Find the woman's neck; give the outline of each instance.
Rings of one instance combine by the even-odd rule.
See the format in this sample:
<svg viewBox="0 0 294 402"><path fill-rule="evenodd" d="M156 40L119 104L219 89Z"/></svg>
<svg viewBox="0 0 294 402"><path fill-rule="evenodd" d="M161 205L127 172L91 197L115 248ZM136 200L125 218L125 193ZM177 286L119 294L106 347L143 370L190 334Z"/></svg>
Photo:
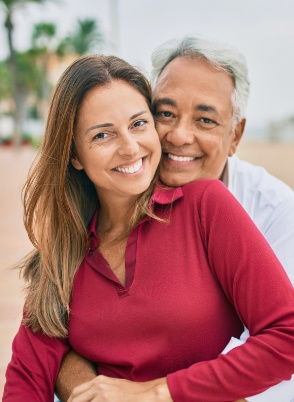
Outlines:
<svg viewBox="0 0 294 402"><path fill-rule="evenodd" d="M101 197L99 198L100 203L99 216L97 230L98 234L102 234L111 233L114 235L119 235L128 228L129 223L133 212L133 206L135 201L137 197L134 197L126 199L121 198L109 200L105 200Z"/></svg>

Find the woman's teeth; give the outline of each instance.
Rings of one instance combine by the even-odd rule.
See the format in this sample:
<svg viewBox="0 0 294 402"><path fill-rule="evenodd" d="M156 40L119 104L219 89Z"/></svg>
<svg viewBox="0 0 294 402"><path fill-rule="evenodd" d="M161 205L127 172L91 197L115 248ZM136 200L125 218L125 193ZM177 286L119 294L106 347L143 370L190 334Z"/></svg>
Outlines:
<svg viewBox="0 0 294 402"><path fill-rule="evenodd" d="M138 172L141 169L142 165L142 158L140 158L133 166L125 167L116 167L115 170L124 173L129 173L129 174Z"/></svg>

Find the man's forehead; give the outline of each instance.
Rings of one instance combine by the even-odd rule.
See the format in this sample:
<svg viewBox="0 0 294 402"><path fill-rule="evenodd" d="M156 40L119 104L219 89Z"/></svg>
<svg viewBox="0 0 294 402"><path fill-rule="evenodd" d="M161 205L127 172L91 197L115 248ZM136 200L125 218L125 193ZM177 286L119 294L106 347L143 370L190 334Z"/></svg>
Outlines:
<svg viewBox="0 0 294 402"><path fill-rule="evenodd" d="M219 82L229 85L232 90L235 86L233 78L223 69L213 65L210 61L202 57L182 57L182 56L174 59L165 66L157 78L154 88L154 92L157 92L163 88L175 84L179 87L185 83L189 85L195 82L205 81L208 77L212 77Z"/></svg>
<svg viewBox="0 0 294 402"><path fill-rule="evenodd" d="M183 105L183 100L189 102L193 109L204 112L217 113L217 110L225 106L226 108L232 105L232 97L234 90L234 85L232 79L223 71L215 67L205 59L201 58L192 59L188 58L178 57L170 62L163 70L159 76L156 83L153 94L153 102L154 108L163 105L177 107L180 101Z"/></svg>

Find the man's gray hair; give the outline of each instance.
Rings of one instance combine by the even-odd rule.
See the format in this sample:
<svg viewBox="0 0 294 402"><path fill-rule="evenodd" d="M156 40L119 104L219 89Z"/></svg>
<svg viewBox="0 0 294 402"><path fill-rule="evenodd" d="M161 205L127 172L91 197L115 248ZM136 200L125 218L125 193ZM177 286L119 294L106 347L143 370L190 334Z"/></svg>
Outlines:
<svg viewBox="0 0 294 402"><path fill-rule="evenodd" d="M232 97L232 102L234 115L233 117L236 123L240 121L245 115L245 111L249 94L249 89L250 85L246 60L242 53L232 46L209 39L204 39L200 37L192 36L187 36L182 39L168 41L159 46L152 54L152 59L153 69L151 75L151 81L154 88L157 79L165 67L173 60L178 57L197 58L204 58L215 67L224 71L232 77L235 87Z"/></svg>

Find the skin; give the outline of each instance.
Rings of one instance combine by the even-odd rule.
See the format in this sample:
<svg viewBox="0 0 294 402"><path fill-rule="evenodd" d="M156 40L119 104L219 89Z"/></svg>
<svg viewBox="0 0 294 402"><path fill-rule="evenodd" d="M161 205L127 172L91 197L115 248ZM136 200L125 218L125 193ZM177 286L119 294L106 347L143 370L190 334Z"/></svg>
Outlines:
<svg viewBox="0 0 294 402"><path fill-rule="evenodd" d="M234 154L241 138L245 127L245 119L235 123L233 116L232 96L234 89L233 79L223 71L216 69L203 59L176 58L166 66L158 78L153 97L156 126L163 152L159 168L160 179L168 186L181 186L200 179L222 179L228 157ZM172 401L165 379L160 379L144 383L136 383L119 379L113 379L97 376L94 367L80 357L75 356L75 352L70 352L61 367L57 383L57 389L63 389L66 401L70 395L69 402L105 401L110 402L120 401L145 402ZM77 387L70 393L73 387L84 382L78 377L81 369L89 381ZM236 402L245 402L245 398ZM69 364L72 368L69 375Z"/></svg>
<svg viewBox="0 0 294 402"><path fill-rule="evenodd" d="M126 244L125 240L109 245L126 227L129 219L130 207L139 195L148 188L155 174L161 155L161 149L157 133L155 129L153 117L143 96L131 86L121 81L115 81L105 87L95 87L88 92L80 106L74 134L75 144L75 156L71 161L74 167L79 170L84 169L88 176L94 184L100 201L99 220L97 231L99 235L99 248L117 276L123 284L125 277L124 255ZM130 401L134 400L147 401L157 400L168 402L172 402L165 378L138 385L126 380L119 380L100 376L74 389L68 401ZM87 379L87 370L82 376L73 370L72 374L79 375L79 384ZM57 392L63 400L67 400L67 391L58 392L58 381ZM66 367L71 371L71 364L64 364L61 373Z"/></svg>
<svg viewBox="0 0 294 402"><path fill-rule="evenodd" d="M124 257L127 238L115 241L124 231L128 224L131 212L131 207L139 194L143 193L149 186L153 178L158 165L161 153L160 146L152 115L144 97L131 86L122 81L115 81L106 86L93 88L88 92L80 105L77 122L74 133L76 155L71 161L74 167L79 170L84 169L88 176L95 186L100 203L99 217L97 231L99 238L99 249L122 284L125 284L125 268Z"/></svg>
<svg viewBox="0 0 294 402"><path fill-rule="evenodd" d="M151 113L143 96L131 86L122 81L115 81L106 86L93 88L87 93L80 106L77 122L74 135L75 141L76 157L72 159L72 163L76 169L84 169L90 179L94 183L100 202L110 215L113 204L127 204L133 201L140 194L147 189L154 176L160 157L160 150L158 138Z"/></svg>
<svg viewBox="0 0 294 402"><path fill-rule="evenodd" d="M224 72L213 67L205 59L176 58L165 67L158 79L154 93L154 107L156 122L156 127L162 146L163 153L159 170L161 181L170 186L181 186L200 179L218 179L222 177L228 156L233 155L241 138L245 125L245 119L236 124L233 120L233 107L231 99L234 89L233 79Z"/></svg>

